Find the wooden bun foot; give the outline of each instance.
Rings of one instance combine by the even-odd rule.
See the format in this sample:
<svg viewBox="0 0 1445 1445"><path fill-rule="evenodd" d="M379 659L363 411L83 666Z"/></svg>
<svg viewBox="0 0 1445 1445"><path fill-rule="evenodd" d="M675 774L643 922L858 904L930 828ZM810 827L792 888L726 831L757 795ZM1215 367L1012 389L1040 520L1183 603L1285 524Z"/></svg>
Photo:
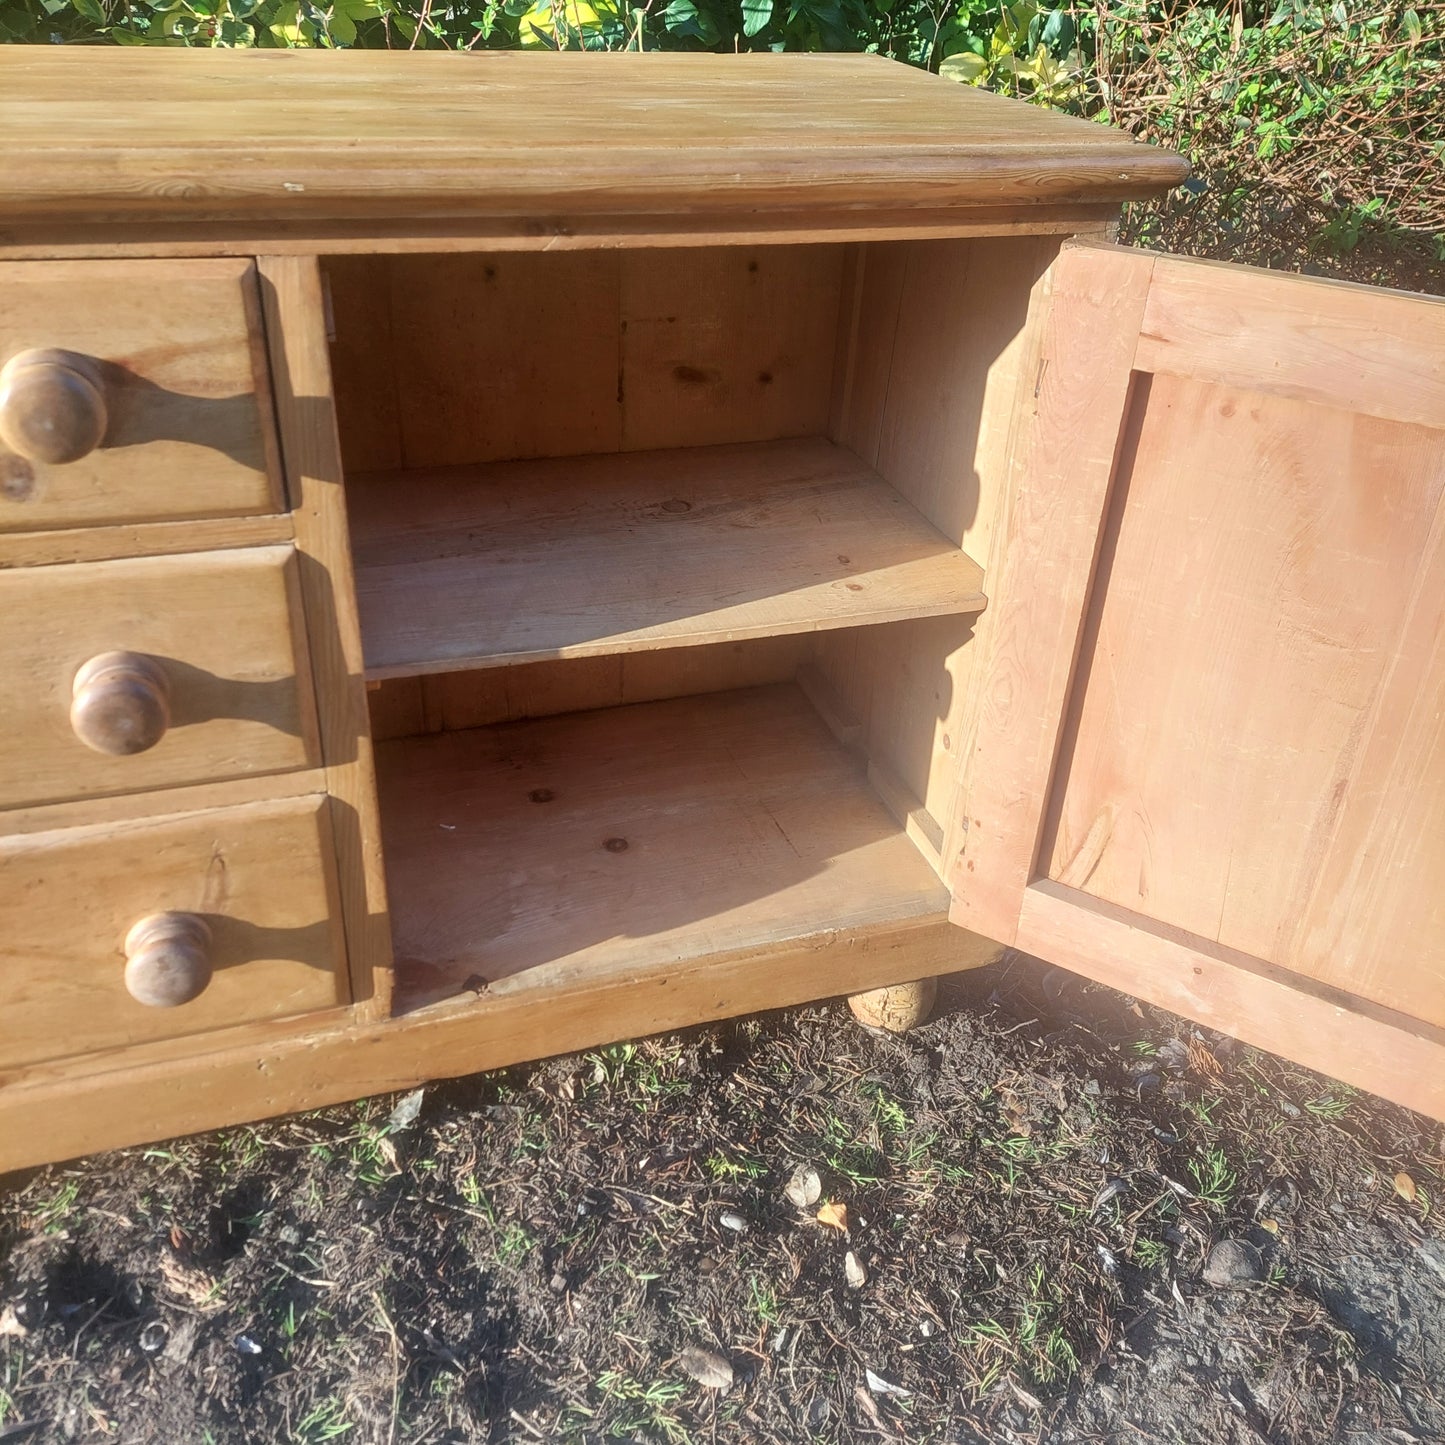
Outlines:
<svg viewBox="0 0 1445 1445"><path fill-rule="evenodd" d="M904 1033L927 1020L936 1002L938 985L935 977L893 985L850 996L849 1006L858 1021L868 1027L879 1028L895 1033Z"/></svg>

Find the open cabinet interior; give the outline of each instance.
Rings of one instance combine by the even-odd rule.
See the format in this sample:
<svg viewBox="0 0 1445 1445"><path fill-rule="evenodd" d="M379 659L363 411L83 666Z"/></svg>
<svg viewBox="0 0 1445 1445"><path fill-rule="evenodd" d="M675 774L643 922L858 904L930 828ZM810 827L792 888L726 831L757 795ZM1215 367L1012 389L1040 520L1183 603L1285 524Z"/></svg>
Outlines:
<svg viewBox="0 0 1445 1445"><path fill-rule="evenodd" d="M942 922L950 904L942 876L957 827L978 690L969 641L988 596L987 565L1040 311L1036 288L1061 244L1055 235L936 241L328 258L331 356L372 723L395 957L398 1012L485 987L513 988L714 955L795 949L803 939Z"/></svg>

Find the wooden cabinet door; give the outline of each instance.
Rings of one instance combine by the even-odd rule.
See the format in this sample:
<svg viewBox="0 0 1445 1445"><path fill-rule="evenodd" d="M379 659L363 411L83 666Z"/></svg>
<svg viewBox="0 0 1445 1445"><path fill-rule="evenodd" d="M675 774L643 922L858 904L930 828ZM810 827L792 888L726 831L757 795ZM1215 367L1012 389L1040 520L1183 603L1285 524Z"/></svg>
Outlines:
<svg viewBox="0 0 1445 1445"><path fill-rule="evenodd" d="M1442 1118L1445 1112L1445 302L1388 291L1096 245L1066 246L1053 270L1049 319L1005 533L987 580L987 680L951 881L955 921Z"/></svg>

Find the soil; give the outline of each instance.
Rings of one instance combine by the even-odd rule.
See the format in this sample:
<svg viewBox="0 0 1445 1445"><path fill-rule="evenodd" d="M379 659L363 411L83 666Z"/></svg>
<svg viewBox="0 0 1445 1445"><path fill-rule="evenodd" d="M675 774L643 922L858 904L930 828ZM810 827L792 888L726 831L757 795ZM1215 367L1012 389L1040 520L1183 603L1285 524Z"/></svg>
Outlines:
<svg viewBox="0 0 1445 1445"><path fill-rule="evenodd" d="M0 1197L0 1441L347 1442L615 1441L1205 1442L1284 1445L1445 1440L1444 1128L1023 957L947 981L934 1020L904 1037L864 1033L840 1003L804 1008L460 1081L407 1100L387 1099L14 1176ZM785 1193L797 1169L817 1171L820 1197L801 1208Z"/></svg>

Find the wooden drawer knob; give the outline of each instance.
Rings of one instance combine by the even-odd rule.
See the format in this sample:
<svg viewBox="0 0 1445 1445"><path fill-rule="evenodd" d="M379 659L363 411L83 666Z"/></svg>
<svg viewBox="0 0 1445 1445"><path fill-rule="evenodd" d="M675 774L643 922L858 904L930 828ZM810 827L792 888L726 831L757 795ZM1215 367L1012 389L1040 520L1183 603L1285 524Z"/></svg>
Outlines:
<svg viewBox="0 0 1445 1445"><path fill-rule="evenodd" d="M180 912L167 912L145 916L130 929L123 946L127 959L124 976L126 989L137 1002L154 1007L175 1007L193 1000L208 986L212 973L209 955L211 935L207 922L198 915Z"/></svg>
<svg viewBox="0 0 1445 1445"><path fill-rule="evenodd" d="M96 751L115 756L132 755L154 747L164 737L170 723L169 686L165 672L156 659L137 653L117 651L98 655L83 665L74 678L70 720L73 731L82 742Z"/></svg>
<svg viewBox="0 0 1445 1445"><path fill-rule="evenodd" d="M51 350L30 350L15 355L0 370L0 442L13 453L33 462L54 465L77 461L97 448L105 436L109 420L105 391L97 364L75 353Z"/></svg>

